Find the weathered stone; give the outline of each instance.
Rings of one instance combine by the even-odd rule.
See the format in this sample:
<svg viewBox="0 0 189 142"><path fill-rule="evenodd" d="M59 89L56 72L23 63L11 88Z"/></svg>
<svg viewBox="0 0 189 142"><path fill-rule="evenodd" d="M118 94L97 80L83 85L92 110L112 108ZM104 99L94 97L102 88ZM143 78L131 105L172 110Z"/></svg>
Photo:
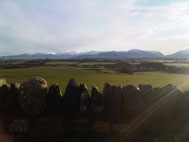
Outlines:
<svg viewBox="0 0 189 142"><path fill-rule="evenodd" d="M34 116L41 115L39 114L43 113L46 107L47 88L47 83L45 79L38 77L36 77L24 82L20 85L19 94L17 97L19 104L19 105L23 112L29 115Z"/></svg>
<svg viewBox="0 0 189 142"><path fill-rule="evenodd" d="M139 93L139 91L136 87L132 85L128 85L128 86L123 87L122 91L123 93L123 104L122 109L123 115L127 118L132 118L138 116L144 109L144 103L142 97Z"/></svg>
<svg viewBox="0 0 189 142"><path fill-rule="evenodd" d="M140 90L141 91L143 91L141 92L147 94L149 91L151 93L153 90L152 85L146 84L139 84L138 87Z"/></svg>
<svg viewBox="0 0 189 142"><path fill-rule="evenodd" d="M88 119L79 119L75 120L68 120L64 122L64 127L67 132L83 132L91 130L90 129L90 127Z"/></svg>
<svg viewBox="0 0 189 142"><path fill-rule="evenodd" d="M126 136L128 137L125 137L124 141L127 141L129 139L133 139L133 142L135 138L145 138L143 139L145 142L150 140L146 140L149 138L150 139L155 137L159 135L159 132L160 134L162 130L163 131L166 127L165 123L157 116L153 114L152 116L151 113L153 112L149 112L145 115L141 116L138 120L137 122L136 120L134 124L133 122L131 126L130 127L129 135Z"/></svg>
<svg viewBox="0 0 189 142"><path fill-rule="evenodd" d="M178 105L179 111L180 113L179 112L180 116L189 118L187 117L189 117L189 102L188 104L189 100L189 91L184 91L186 92L183 92L181 97L180 98L179 100L178 98Z"/></svg>
<svg viewBox="0 0 189 142"><path fill-rule="evenodd" d="M7 84L6 80L4 79L0 79L0 87L5 84Z"/></svg>
<svg viewBox="0 0 189 142"><path fill-rule="evenodd" d="M99 120L99 121L94 122L93 127L93 131L97 133L111 133L112 129L112 127L111 123L107 121L103 121Z"/></svg>
<svg viewBox="0 0 189 142"><path fill-rule="evenodd" d="M153 89L154 91L154 100L153 104L156 103L158 103L158 101L162 101L161 100L164 96L165 92L165 88L161 87L162 88L159 87L157 87Z"/></svg>
<svg viewBox="0 0 189 142"><path fill-rule="evenodd" d="M163 87L154 89L155 91L155 96L157 100L156 100L150 108L146 110L146 112L138 117L137 121L134 122L136 123L131 123L135 126L130 126L135 128L129 137L135 138L136 137L153 138L161 136L163 134L168 134L173 132L177 132L184 124L187 119L188 115L187 117L186 115L182 109L181 105L181 99L184 96L180 94L182 91L172 85L170 85ZM182 100L186 100L188 99L184 98ZM184 102L187 103L187 101ZM185 121L184 122L184 123L181 122Z"/></svg>
<svg viewBox="0 0 189 142"><path fill-rule="evenodd" d="M174 98L179 96L182 92L182 90L175 86L171 84L168 84L167 86L159 88L158 86L158 88L154 88L154 95L157 100L163 99L164 100L167 98Z"/></svg>
<svg viewBox="0 0 189 142"><path fill-rule="evenodd" d="M0 119L0 127L1 125L0 130L0 135L6 135L7 133L7 126L4 125L6 125L3 121L1 117Z"/></svg>
<svg viewBox="0 0 189 142"><path fill-rule="evenodd" d="M47 106L46 110L47 108L47 113L51 115L58 115L60 111L61 96L62 96L60 89L58 85L52 85L49 89L47 96Z"/></svg>
<svg viewBox="0 0 189 142"><path fill-rule="evenodd" d="M140 91L140 93L142 96L144 102L146 106L148 106L152 104L153 103L154 95L153 89L151 85L144 84L140 84L138 87Z"/></svg>
<svg viewBox="0 0 189 142"><path fill-rule="evenodd" d="M97 87L93 85L92 87L91 94L91 98L97 98L102 96L102 93L101 95Z"/></svg>
<svg viewBox="0 0 189 142"><path fill-rule="evenodd" d="M0 138L0 142L15 142L15 139L13 135L9 135L5 134L6 135L1 135Z"/></svg>
<svg viewBox="0 0 189 142"><path fill-rule="evenodd" d="M90 106L90 100L87 86L85 85L87 84L80 84L79 90L80 92L80 110L79 111L84 113L85 111L86 113L89 112Z"/></svg>
<svg viewBox="0 0 189 142"><path fill-rule="evenodd" d="M155 87L157 88L153 88L154 93L154 97L159 96L157 95L161 92L161 88L159 87Z"/></svg>
<svg viewBox="0 0 189 142"><path fill-rule="evenodd" d="M130 124L128 123L114 123L113 126L113 132L118 133L123 133L121 134L128 133L130 130Z"/></svg>
<svg viewBox="0 0 189 142"><path fill-rule="evenodd" d="M6 84L5 84L1 86L0 89L0 112L5 113L5 110L3 108L4 103L8 95L9 97L10 95L10 86Z"/></svg>
<svg viewBox="0 0 189 142"><path fill-rule="evenodd" d="M99 91L97 87L96 86L92 86L91 97L91 111L96 114L97 114L101 113L104 107L104 98L100 92Z"/></svg>
<svg viewBox="0 0 189 142"><path fill-rule="evenodd" d="M14 113L18 110L19 104L18 106L17 96L19 92L19 88L20 84L18 83L11 83L10 92L5 99L3 105L3 111L7 113Z"/></svg>
<svg viewBox="0 0 189 142"><path fill-rule="evenodd" d="M63 112L66 116L71 115L71 116L73 115L80 110L80 94L79 87L75 81L74 79L70 79L67 86L65 93L62 100L62 107L61 107Z"/></svg>
<svg viewBox="0 0 189 142"><path fill-rule="evenodd" d="M45 137L58 136L63 135L64 131L62 123L61 118L54 118L42 117L44 118L40 118L35 120L34 121L31 128L31 136L36 137L43 137L47 136Z"/></svg>
<svg viewBox="0 0 189 142"><path fill-rule="evenodd" d="M171 97L175 97L179 95L181 95L182 91L181 89L174 85L170 84L168 84L168 85L164 87L166 91L166 93L170 93L168 94L167 95Z"/></svg>
<svg viewBox="0 0 189 142"><path fill-rule="evenodd" d="M122 98L122 87L118 87L105 84L104 88L105 104L104 109L108 116L110 116L111 119L115 118L119 116L121 112ZM107 86L109 87L106 87Z"/></svg>
<svg viewBox="0 0 189 142"><path fill-rule="evenodd" d="M29 120L21 119L16 119L18 120L13 120L9 125L9 132L12 133L25 133L29 132L29 124L30 126Z"/></svg>
<svg viewBox="0 0 189 142"><path fill-rule="evenodd" d="M109 89L109 88L111 85L107 83L105 83L104 86L103 90L103 94L106 98L107 93L108 95Z"/></svg>
<svg viewBox="0 0 189 142"><path fill-rule="evenodd" d="M20 84L18 83L11 83L10 87L11 85L11 94L16 95L17 96L19 92Z"/></svg>
<svg viewBox="0 0 189 142"><path fill-rule="evenodd" d="M168 123L171 123L170 119L171 120L175 119L179 117L179 111L178 107L179 109L178 103L179 105L178 101L180 98L182 94L182 91L178 88L177 87L170 84L162 88L160 93L159 95L156 104L157 102L158 110L156 112L159 117L163 120Z"/></svg>

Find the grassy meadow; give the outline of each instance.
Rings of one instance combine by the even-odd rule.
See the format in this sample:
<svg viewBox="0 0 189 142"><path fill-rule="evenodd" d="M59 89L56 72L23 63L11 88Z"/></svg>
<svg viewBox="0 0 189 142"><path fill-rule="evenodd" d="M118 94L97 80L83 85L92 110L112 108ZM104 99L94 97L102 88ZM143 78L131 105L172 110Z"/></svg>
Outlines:
<svg viewBox="0 0 189 142"><path fill-rule="evenodd" d="M189 67L189 63L164 63L164 65L170 66L183 67Z"/></svg>
<svg viewBox="0 0 189 142"><path fill-rule="evenodd" d="M154 87L160 87L166 85L170 83L178 86L182 89L185 90L189 90L189 75L183 74L172 74L160 72L137 72L132 75L122 73L118 73L113 70L106 68L105 68L101 66L96 68L84 67L83 65L93 65L96 63L81 63L83 64L80 66L44 66L27 68L9 69L1 69L0 72L0 78L2 78L6 79L8 83L15 82L21 83L22 82L33 77L37 77L37 76L45 78L47 81L49 86L53 84L57 84L61 87L62 93L64 93L65 88L67 85L68 81L70 78L74 78L77 82L78 83L84 83L88 85L89 91L91 91L91 87L93 84L97 86L101 92L103 89L104 83L107 82L113 85L125 85L132 84L137 86L139 84L150 84ZM66 64L70 64L72 63L68 63ZM106 63L109 64L111 63Z"/></svg>

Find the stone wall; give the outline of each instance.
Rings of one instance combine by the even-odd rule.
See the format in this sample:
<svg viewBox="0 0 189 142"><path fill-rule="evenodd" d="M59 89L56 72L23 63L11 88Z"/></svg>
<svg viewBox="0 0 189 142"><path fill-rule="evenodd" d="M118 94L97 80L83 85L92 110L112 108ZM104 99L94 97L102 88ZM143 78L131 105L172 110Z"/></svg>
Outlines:
<svg viewBox="0 0 189 142"><path fill-rule="evenodd" d="M164 141L169 142L185 142L189 136L188 117L189 119L189 92L184 92L176 86L170 84L160 88L154 88L150 85L142 84L137 87L132 85L122 86L112 86L111 84L105 83L103 93L99 93L97 86L92 86L92 90L90 94L86 85L84 84L77 84L74 79L70 79L64 94L63 96L58 85L53 85L47 88L47 83L45 79L38 77L26 81L20 84L16 83L7 84L5 80L0 80L0 141L3 142L45 142L58 141L73 142L102 141L139 142L159 142Z"/></svg>

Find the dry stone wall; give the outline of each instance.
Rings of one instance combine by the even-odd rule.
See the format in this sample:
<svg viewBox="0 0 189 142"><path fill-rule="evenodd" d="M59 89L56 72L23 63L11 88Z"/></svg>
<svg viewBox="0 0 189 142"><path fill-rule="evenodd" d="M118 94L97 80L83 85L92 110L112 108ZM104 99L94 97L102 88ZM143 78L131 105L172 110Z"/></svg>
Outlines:
<svg viewBox="0 0 189 142"><path fill-rule="evenodd" d="M189 92L184 92L176 86L170 84L164 87L158 88L154 88L150 85L146 84L142 84L137 87L131 85L123 86L113 86L109 83L105 83L103 93L99 93L97 86L92 86L92 92L88 93L88 87L84 84L77 84L74 79L70 79L69 81L64 95L62 95L58 85L53 85L47 88L47 81L39 77L35 77L20 84L14 83L8 85L5 80L0 80L0 142L7 137L8 141L17 142L32 142L71 141L75 142L92 141L124 141L128 142L143 141L148 141L152 142L164 140L170 141L172 140L182 142L186 141L189 135L189 125L188 121L189 115Z"/></svg>

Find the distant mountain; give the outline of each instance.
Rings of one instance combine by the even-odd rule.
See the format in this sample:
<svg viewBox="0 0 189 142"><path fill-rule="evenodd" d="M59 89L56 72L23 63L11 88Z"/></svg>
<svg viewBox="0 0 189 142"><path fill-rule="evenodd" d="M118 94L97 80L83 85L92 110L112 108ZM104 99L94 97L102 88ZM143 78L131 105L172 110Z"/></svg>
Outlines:
<svg viewBox="0 0 189 142"><path fill-rule="evenodd" d="M51 59L68 59L72 57L74 55L70 55L68 54L64 55L60 54L62 55L50 54L45 54L41 53L39 54L24 54L9 56L4 56L0 57L0 59L48 59L46 58Z"/></svg>
<svg viewBox="0 0 189 142"><path fill-rule="evenodd" d="M51 59L120 59L137 58L161 58L165 57L161 52L151 51L147 51L135 49L131 49L133 50L125 51L98 51L80 52L81 53L73 52L68 52L52 54L37 53L35 54L23 54L12 56L6 56L0 57L0 59L48 59L46 58Z"/></svg>
<svg viewBox="0 0 189 142"><path fill-rule="evenodd" d="M81 52L80 55L96 55L104 52L108 52L106 51L89 51L87 52Z"/></svg>
<svg viewBox="0 0 189 142"><path fill-rule="evenodd" d="M167 55L167 57L172 58L189 58L189 49L185 50L181 50L176 52L176 53L169 55Z"/></svg>
<svg viewBox="0 0 189 142"><path fill-rule="evenodd" d="M176 52L176 53L165 56L161 52L151 51L141 50L135 49L131 49L133 50L125 51L97 51L79 52L72 52L74 51L55 53L51 53L47 54L43 53L27 54L23 54L10 56L4 56L0 57L0 59L120 59L139 58L179 58L189 58L189 49L185 50L181 50Z"/></svg>
<svg viewBox="0 0 189 142"><path fill-rule="evenodd" d="M98 58L97 59L101 58L106 59L120 59L137 58L161 58L165 56L162 53L153 51L146 51L135 49L131 49L133 50L125 51L113 51L105 52L101 52L97 54L91 55L87 55L89 54L75 56L74 58L77 59L94 58Z"/></svg>

